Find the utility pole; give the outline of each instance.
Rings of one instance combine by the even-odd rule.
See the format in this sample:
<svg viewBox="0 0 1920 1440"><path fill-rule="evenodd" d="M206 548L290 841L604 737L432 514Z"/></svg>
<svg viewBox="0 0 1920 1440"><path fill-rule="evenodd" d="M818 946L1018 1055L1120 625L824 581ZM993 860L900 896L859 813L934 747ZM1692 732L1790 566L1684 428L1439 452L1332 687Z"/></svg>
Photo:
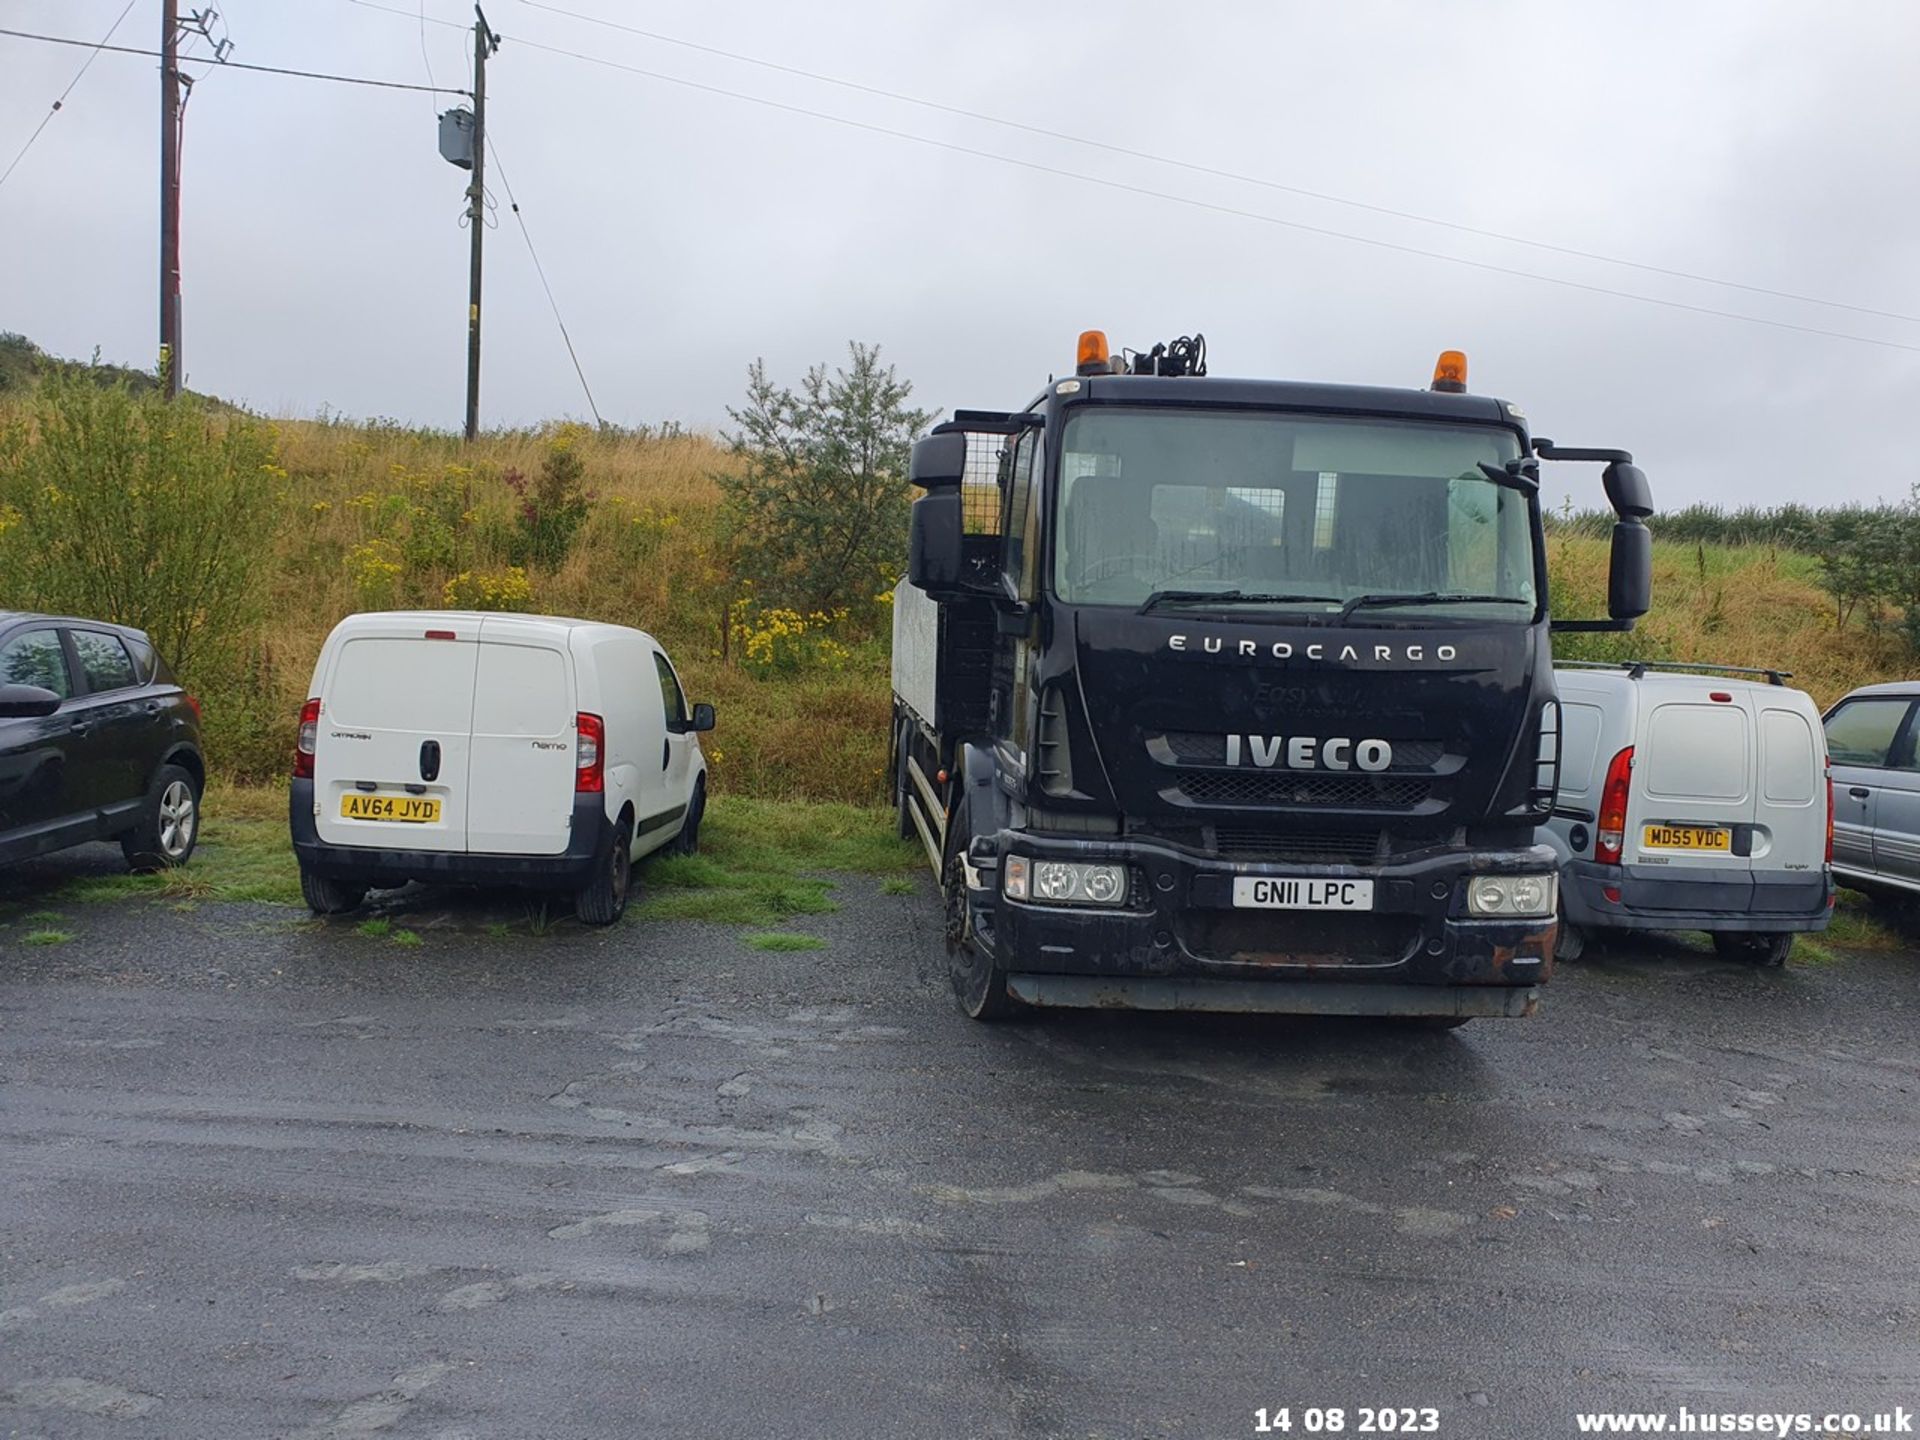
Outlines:
<svg viewBox="0 0 1920 1440"><path fill-rule="evenodd" d="M477 3L474 36L474 97L471 183L469 191L470 262L470 291L467 392L465 438L469 441L476 439L479 428L479 396L481 344L482 262L485 221L484 173L485 153L485 69L487 57L500 43Z"/></svg>
<svg viewBox="0 0 1920 1440"><path fill-rule="evenodd" d="M180 195L179 154L181 104L181 79L178 63L180 28L178 0L163 0L161 87L161 197L159 355L165 397L176 398L181 388L181 285L179 251L180 225Z"/></svg>

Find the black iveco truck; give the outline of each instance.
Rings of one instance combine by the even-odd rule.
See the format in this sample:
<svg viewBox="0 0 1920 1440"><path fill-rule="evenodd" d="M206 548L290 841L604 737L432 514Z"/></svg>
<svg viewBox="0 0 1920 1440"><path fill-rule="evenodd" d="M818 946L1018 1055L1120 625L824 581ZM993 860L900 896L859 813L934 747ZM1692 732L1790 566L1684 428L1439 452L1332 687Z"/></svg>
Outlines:
<svg viewBox="0 0 1920 1440"><path fill-rule="evenodd" d="M894 770L903 835L921 840L943 888L955 988L967 1013L988 1020L1028 1005L1398 1015L1440 1025L1532 1011L1552 961L1557 904L1554 853L1534 840L1553 803L1559 760L1538 461L1600 461L1614 525L1608 619L1557 625L1626 630L1649 606L1651 501L1646 479L1624 451L1564 449L1532 436L1517 406L1465 392L1465 356L1444 353L1428 391L1209 378L1199 336L1113 359L1100 332L1084 334L1075 375L1052 383L1022 412L960 411L914 447L910 577L895 591Z"/></svg>

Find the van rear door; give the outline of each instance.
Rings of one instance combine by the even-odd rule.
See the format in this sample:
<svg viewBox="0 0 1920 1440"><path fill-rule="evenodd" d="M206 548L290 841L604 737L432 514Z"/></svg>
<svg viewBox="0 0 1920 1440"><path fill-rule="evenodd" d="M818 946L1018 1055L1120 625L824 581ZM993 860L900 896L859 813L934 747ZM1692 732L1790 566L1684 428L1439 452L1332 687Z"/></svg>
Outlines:
<svg viewBox="0 0 1920 1440"><path fill-rule="evenodd" d="M513 617L487 617L481 632L472 711L473 776L468 806L468 847L475 853L549 855L565 852L570 841L575 781L575 675L565 627Z"/></svg>
<svg viewBox="0 0 1920 1440"><path fill-rule="evenodd" d="M477 617L452 615L442 618L369 616L356 621L321 682L321 712L315 746L316 826L321 841L336 845L457 852L467 849L470 729L480 623Z"/></svg>
<svg viewBox="0 0 1920 1440"><path fill-rule="evenodd" d="M1685 894L1673 893L1674 907L1746 913L1752 900L1751 842L1756 806L1756 733L1745 687L1717 691L1711 683L1663 682L1648 686L1636 748L1624 857L1627 865L1651 867L1642 874L1687 882Z"/></svg>

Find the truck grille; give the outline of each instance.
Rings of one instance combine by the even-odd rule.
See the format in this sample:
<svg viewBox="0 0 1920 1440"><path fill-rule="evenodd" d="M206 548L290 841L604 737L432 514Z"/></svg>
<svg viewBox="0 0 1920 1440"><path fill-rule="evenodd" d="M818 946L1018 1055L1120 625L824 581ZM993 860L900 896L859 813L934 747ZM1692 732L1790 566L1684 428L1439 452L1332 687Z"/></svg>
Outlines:
<svg viewBox="0 0 1920 1440"><path fill-rule="evenodd" d="M1206 960L1252 967L1292 966L1331 970L1391 966L1410 958L1420 943L1422 933L1418 919L1407 915L1364 913L1267 912L1192 910L1176 921L1186 950Z"/></svg>
<svg viewBox="0 0 1920 1440"><path fill-rule="evenodd" d="M1277 831L1258 826L1220 825L1215 828L1215 848L1220 855L1238 859L1286 861L1305 864L1368 864L1380 854L1382 837L1379 832Z"/></svg>
<svg viewBox="0 0 1920 1440"><path fill-rule="evenodd" d="M1362 809L1411 810L1429 798L1432 783L1424 778L1384 774L1327 774L1308 772L1278 772L1196 771L1179 773L1178 788L1184 798L1202 804L1253 806L1260 805L1323 806Z"/></svg>

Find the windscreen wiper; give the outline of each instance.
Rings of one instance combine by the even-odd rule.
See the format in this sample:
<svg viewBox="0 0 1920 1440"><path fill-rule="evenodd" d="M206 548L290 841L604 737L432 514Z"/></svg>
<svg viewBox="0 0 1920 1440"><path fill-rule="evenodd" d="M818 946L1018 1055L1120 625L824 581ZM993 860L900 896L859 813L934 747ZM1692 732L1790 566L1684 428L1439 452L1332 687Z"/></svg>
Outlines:
<svg viewBox="0 0 1920 1440"><path fill-rule="evenodd" d="M1152 592L1139 608L1138 613L1145 614L1164 604L1199 604L1211 602L1233 605L1252 604L1317 603L1338 604L1341 597L1324 595L1251 592L1235 589L1211 591L1202 590L1163 589Z"/></svg>
<svg viewBox="0 0 1920 1440"><path fill-rule="evenodd" d="M1433 591L1417 593L1370 593L1353 597L1342 605L1338 618L1344 620L1360 609L1403 605L1416 606L1452 603L1492 603L1533 605L1531 601L1508 595L1491 595Z"/></svg>

